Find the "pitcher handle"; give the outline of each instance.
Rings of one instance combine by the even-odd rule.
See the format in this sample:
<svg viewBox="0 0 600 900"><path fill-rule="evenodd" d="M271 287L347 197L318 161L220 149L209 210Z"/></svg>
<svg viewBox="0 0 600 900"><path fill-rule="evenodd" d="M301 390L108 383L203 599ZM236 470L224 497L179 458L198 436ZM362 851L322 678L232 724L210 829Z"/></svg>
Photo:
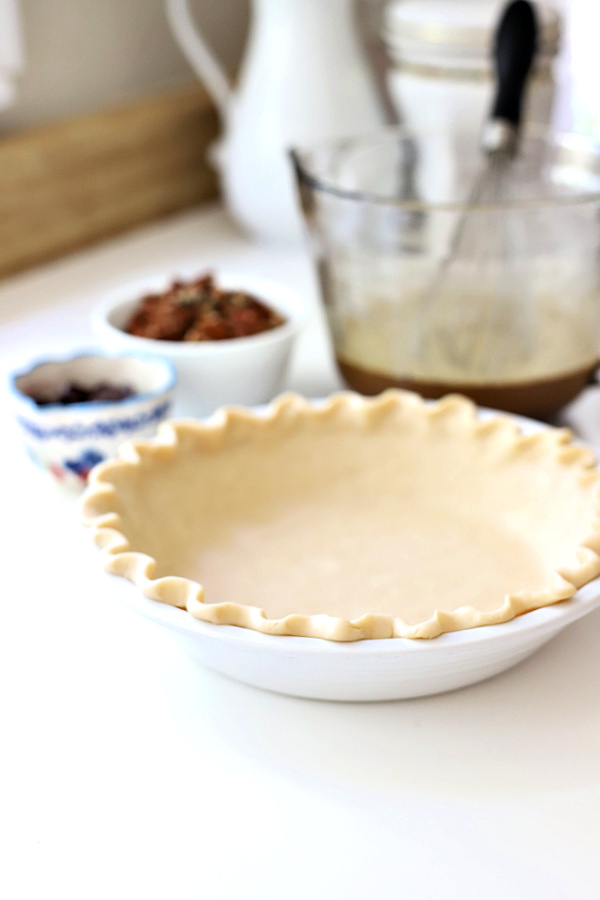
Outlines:
<svg viewBox="0 0 600 900"><path fill-rule="evenodd" d="M232 92L227 75L211 50L204 40L199 34L188 4L188 0L165 0L167 17L172 31L179 45L190 64L211 95L226 126L230 117L232 101Z"/></svg>

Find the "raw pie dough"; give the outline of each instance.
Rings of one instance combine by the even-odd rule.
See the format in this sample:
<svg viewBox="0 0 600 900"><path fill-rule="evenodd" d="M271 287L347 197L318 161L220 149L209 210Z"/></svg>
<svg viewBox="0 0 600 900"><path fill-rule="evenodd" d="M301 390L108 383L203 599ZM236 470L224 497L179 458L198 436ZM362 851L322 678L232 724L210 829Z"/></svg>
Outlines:
<svg viewBox="0 0 600 900"><path fill-rule="evenodd" d="M433 638L441 633L507 621L524 612L569 598L576 589L600 574L600 476L590 450L573 444L568 430L548 429L524 437L513 420L501 415L482 422L472 403L455 395L429 405L411 393L392 390L373 400L342 392L318 407L294 395L282 396L263 416L239 409L220 410L208 423L175 422L163 424L155 441L125 444L120 457L95 469L83 502L84 521L93 527L95 541L103 550L106 570L135 582L147 597L177 606L206 621L239 625L272 634L308 636L340 641L390 637Z"/></svg>

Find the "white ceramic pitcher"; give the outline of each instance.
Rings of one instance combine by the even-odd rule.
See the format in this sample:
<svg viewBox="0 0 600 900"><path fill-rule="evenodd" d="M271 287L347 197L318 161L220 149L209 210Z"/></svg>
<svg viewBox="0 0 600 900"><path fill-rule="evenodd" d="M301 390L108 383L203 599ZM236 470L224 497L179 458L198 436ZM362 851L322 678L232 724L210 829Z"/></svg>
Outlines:
<svg viewBox="0 0 600 900"><path fill-rule="evenodd" d="M292 146L311 144L321 139L361 133L379 128L386 120L375 82L365 59L356 23L353 0L253 0L251 26L237 88L234 92L222 68L196 28L186 0L165 0L170 24L180 46L217 105L225 134L217 155L225 198L231 212L244 228L262 239L290 242L299 240L303 230L287 151Z"/></svg>

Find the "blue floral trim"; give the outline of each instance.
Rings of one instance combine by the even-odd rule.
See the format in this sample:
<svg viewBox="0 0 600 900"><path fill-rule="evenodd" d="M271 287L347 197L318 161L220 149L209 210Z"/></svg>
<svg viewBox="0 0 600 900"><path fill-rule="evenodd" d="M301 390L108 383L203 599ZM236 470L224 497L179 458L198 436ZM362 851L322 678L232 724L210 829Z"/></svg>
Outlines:
<svg viewBox="0 0 600 900"><path fill-rule="evenodd" d="M132 432L161 420L168 412L172 401L167 401L136 416L84 424L78 423L50 428L40 426L20 416L18 420L20 425L31 435L39 440L61 439L74 440L111 438L121 433Z"/></svg>
<svg viewBox="0 0 600 900"><path fill-rule="evenodd" d="M64 465L65 470L73 473L79 477L85 479L92 468L105 460L105 456L94 449L90 449L83 452L77 459L65 460Z"/></svg>

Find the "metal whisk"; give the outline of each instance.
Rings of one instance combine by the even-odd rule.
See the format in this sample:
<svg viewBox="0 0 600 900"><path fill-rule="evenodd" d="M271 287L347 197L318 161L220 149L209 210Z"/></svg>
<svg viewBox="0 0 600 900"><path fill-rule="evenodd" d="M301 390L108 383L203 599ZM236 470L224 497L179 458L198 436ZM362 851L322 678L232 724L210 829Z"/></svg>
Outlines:
<svg viewBox="0 0 600 900"><path fill-rule="evenodd" d="M490 116L483 129L481 147L486 159L485 165L473 184L466 207L454 229L448 249L423 297L420 341L422 359L432 355L444 359L467 377L492 377L503 368L507 355L524 357L530 349L531 327L527 328L528 280L522 264L525 236L521 234L518 217L510 217L501 205L516 196L514 157L517 153L523 94L535 55L537 40L537 23L532 5L526 0L513 0L505 9L497 28L494 52L497 88ZM485 218L489 227L482 233L478 210L490 211Z"/></svg>

